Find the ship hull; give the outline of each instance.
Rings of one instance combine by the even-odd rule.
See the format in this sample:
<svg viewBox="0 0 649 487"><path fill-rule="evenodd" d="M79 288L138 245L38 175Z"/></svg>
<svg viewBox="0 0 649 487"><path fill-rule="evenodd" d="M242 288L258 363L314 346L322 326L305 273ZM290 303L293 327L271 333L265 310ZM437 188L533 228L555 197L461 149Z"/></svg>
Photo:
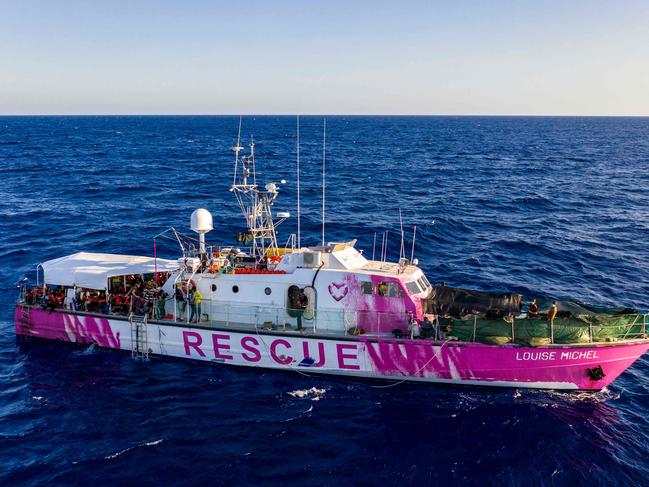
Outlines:
<svg viewBox="0 0 649 487"><path fill-rule="evenodd" d="M61 341L83 345L92 344L111 349L146 352L157 355L243 366L290 370L302 373L317 373L405 381L508 387L571 390L599 390L608 385L637 360L649 347L649 340L638 340L606 344L564 345L533 347L457 342L437 342L419 339L380 339L365 337L333 337L302 335L293 332L243 331L224 327L189 325L159 322L148 322L145 346L133 338L132 325L126 318L58 310L48 311L33 307L17 306L15 314L15 331L18 336Z"/></svg>

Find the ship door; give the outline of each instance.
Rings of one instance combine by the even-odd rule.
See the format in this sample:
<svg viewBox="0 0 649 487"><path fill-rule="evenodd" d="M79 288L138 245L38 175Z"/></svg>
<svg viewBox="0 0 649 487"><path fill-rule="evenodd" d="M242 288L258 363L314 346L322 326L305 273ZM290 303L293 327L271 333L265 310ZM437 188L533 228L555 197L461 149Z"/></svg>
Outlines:
<svg viewBox="0 0 649 487"><path fill-rule="evenodd" d="M300 309L300 304L302 292L301 288L295 285L291 285L288 290L287 301L287 312L289 316L293 317L297 317Z"/></svg>
<svg viewBox="0 0 649 487"><path fill-rule="evenodd" d="M313 320L315 316L316 295L314 287L308 286L303 289L296 285L291 285L288 290L287 301L287 312L289 316L296 317L300 313L302 313L302 318L306 320Z"/></svg>
<svg viewBox="0 0 649 487"><path fill-rule="evenodd" d="M303 294L306 298L306 305L303 317L306 320L312 320L315 318L316 298L316 292L314 288L309 285L302 290Z"/></svg>

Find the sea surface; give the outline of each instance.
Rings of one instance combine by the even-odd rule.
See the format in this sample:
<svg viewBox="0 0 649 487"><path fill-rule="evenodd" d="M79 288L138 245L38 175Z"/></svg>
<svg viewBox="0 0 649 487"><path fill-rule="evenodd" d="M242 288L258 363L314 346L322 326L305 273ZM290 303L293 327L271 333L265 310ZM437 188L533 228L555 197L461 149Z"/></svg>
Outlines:
<svg viewBox="0 0 649 487"><path fill-rule="evenodd" d="M239 117L0 117L0 485L310 485L314 486L464 484L487 485L647 485L649 474L649 358L643 357L605 391L597 394L379 383L247 369L177 360L135 361L126 353L52 343L17 342L12 319L17 283L23 275L33 279L37 263L82 250L153 255L152 237L171 226L187 233L192 210L203 206L213 212L215 228L207 241L230 243L244 222L229 190ZM396 260L400 245L399 209L403 216L407 254L411 250L413 225L418 226L414 255L432 282L649 309L649 118L349 117L327 117L326 150L326 240L358 239L358 247L371 257L375 232L388 232L388 257ZM261 116L242 119L242 146L254 139L259 182L287 180L275 209L295 212L295 117ZM301 117L302 244L316 244L320 241L323 117ZM177 257L173 241L158 244L159 256ZM296 229L294 217L280 227L280 244Z"/></svg>

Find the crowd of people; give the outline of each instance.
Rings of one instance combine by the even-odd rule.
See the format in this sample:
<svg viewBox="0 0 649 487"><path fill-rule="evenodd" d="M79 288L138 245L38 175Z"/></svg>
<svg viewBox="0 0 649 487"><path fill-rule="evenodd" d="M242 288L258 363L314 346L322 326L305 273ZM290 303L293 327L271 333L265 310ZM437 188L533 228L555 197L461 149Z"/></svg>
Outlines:
<svg viewBox="0 0 649 487"><path fill-rule="evenodd" d="M110 312L117 314L123 314L127 315L131 313L138 315L145 315L151 319L163 319L166 315L166 305L167 295L152 279L144 280L137 278L124 286L117 286L112 289L109 298Z"/></svg>
<svg viewBox="0 0 649 487"><path fill-rule="evenodd" d="M46 309L52 310L58 308L64 308L85 311L106 313L110 312L105 291L77 289L61 286L55 286L45 285L31 288L25 292L25 303L31 305L39 305Z"/></svg>
<svg viewBox="0 0 649 487"><path fill-rule="evenodd" d="M142 276L124 276L124 278L111 283L108 291L62 286L47 285L33 287L25 290L24 295L25 304L39 306L47 310L62 309L110 314L128 315L132 313L139 315L146 316L150 319L167 319L167 302L172 299L176 301L176 319L194 322L201 321L201 310L202 295L193 283L183 282L176 286L174 295L170 296L157 284L153 278L147 279Z"/></svg>

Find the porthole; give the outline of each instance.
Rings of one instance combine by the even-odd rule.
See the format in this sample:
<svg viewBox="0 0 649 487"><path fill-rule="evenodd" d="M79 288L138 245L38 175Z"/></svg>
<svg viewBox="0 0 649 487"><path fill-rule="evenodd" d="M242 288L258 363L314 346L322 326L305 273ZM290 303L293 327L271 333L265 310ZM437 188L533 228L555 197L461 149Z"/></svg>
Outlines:
<svg viewBox="0 0 649 487"><path fill-rule="evenodd" d="M235 284L232 288L232 292L234 293L238 293L239 291L239 287L236 285Z"/></svg>
<svg viewBox="0 0 649 487"><path fill-rule="evenodd" d="M270 295L272 291L270 287L266 287L264 291L266 295Z"/></svg>
<svg viewBox="0 0 649 487"><path fill-rule="evenodd" d="M216 292L217 288L217 285L216 284L212 284L211 288L212 292Z"/></svg>

